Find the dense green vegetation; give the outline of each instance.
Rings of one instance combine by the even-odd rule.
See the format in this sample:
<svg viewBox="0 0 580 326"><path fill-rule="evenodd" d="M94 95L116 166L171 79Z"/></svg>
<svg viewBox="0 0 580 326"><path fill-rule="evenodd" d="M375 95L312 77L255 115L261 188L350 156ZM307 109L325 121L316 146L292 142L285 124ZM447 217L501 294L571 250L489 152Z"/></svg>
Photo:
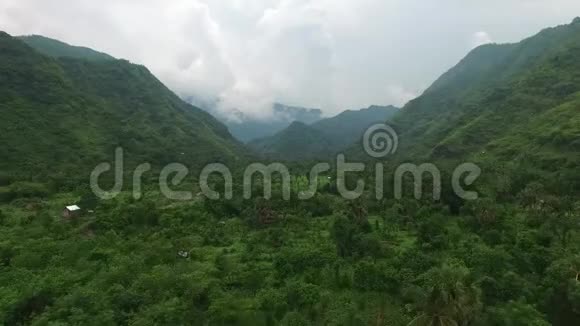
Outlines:
<svg viewBox="0 0 580 326"><path fill-rule="evenodd" d="M369 194L354 202L345 201L335 195L332 184L327 184L315 198L309 201L253 200L173 202L150 189L143 199L136 201L127 194L110 201L96 201L83 191L44 198L20 198L1 206L0 247L0 319L9 325L33 324L158 325L297 325L320 324L343 325L540 325L575 325L580 319L579 247L578 200L571 197L555 197L538 184L531 182L523 191L498 202L486 199L463 204L457 213L452 213L453 201L430 202L411 199L374 201ZM71 221L60 217L61 208L72 201L95 210Z"/></svg>
<svg viewBox="0 0 580 326"><path fill-rule="evenodd" d="M383 123L398 113L399 109L393 106L369 106L371 107L359 110L347 110L333 117L321 120L310 125L326 135L324 136L332 142L332 150L339 151L344 149L361 139L366 129L374 124Z"/></svg>
<svg viewBox="0 0 580 326"><path fill-rule="evenodd" d="M330 159L332 155L346 149L360 140L367 128L377 123L383 123L399 111L396 107L390 106L386 107L372 106L366 109L345 111L333 117L320 120L309 125L302 123L294 123L285 129L272 136L255 140L247 144L259 153L269 158L296 161L318 159Z"/></svg>
<svg viewBox="0 0 580 326"><path fill-rule="evenodd" d="M249 143L249 146L253 148L256 152L273 159L294 160L304 160L316 158L321 159L325 159L329 157L332 152L329 150L331 145L330 141L326 138L324 134L308 125L300 122L293 122L289 127L270 137L256 140Z"/></svg>
<svg viewBox="0 0 580 326"><path fill-rule="evenodd" d="M205 112L182 101L153 76L146 68L121 60L90 61L82 58L52 58L37 52L21 41L2 32L0 39L0 127L0 174L9 176L16 181L36 181L60 184L72 180L85 182L92 168L103 161L112 162L115 148L120 146L125 150L127 167L148 162L157 167L172 162L180 162L189 166L200 166L207 162L239 159L243 154L240 144L231 137L226 127Z"/></svg>
<svg viewBox="0 0 580 326"><path fill-rule="evenodd" d="M17 37L21 40L38 51L46 55L56 58L66 57L71 58L82 59L92 61L100 61L115 60L115 58L107 54L90 49L90 48L74 46L67 44L63 42L38 35L28 35Z"/></svg>
<svg viewBox="0 0 580 326"><path fill-rule="evenodd" d="M198 165L209 160L233 161L242 157L240 147L221 124L203 112L180 101L144 68L121 61L98 61L44 56L5 34L0 37L0 158L0 322L7 325L326 325L538 326L580 325L580 203L579 196L580 84L580 23L557 27L515 45L487 45L476 50L392 119L402 142L394 161L434 162L442 169L444 179L441 200L412 199L413 183L405 183L405 198L394 200L392 189L386 189L385 198L378 201L369 189L358 200L348 201L340 198L332 172L319 176L319 193L311 200L298 200L296 196L307 188L308 163L293 164L291 201L281 200L280 180L276 179L273 199L261 199L262 187L256 184L254 199L242 199L239 165L235 170L234 200L209 200L199 196L190 201L172 201L162 197L154 180L146 180L144 197L136 200L127 192L111 200L98 200L81 181L62 188L54 186L59 174L72 178L94 162L109 161L115 146L123 146L135 162L143 160L158 164L175 160ZM478 200L464 201L451 191L448 176L457 162L476 161L484 173L471 188L481 194ZM298 159L304 152L321 150L321 131L296 122L287 138ZM84 212L71 220L60 216L64 206L77 202ZM370 187L375 183L372 170L359 175ZM189 180L176 188L198 190ZM223 190L219 178L210 180L213 188ZM392 173L385 173L385 185L393 185ZM347 177L346 184L352 189L356 177ZM425 180L426 193L433 181Z"/></svg>
<svg viewBox="0 0 580 326"><path fill-rule="evenodd" d="M428 160L470 160L495 169L526 170L546 182L557 182L561 188L563 183L572 183L576 190L580 189L578 169L580 162L580 119L579 115L580 83L580 64L577 59L580 54L580 22L576 20L571 24L548 29L517 44L497 45L486 45L475 49L459 64L444 75L422 96L410 102L393 120L394 127L398 130L401 142L399 159Z"/></svg>

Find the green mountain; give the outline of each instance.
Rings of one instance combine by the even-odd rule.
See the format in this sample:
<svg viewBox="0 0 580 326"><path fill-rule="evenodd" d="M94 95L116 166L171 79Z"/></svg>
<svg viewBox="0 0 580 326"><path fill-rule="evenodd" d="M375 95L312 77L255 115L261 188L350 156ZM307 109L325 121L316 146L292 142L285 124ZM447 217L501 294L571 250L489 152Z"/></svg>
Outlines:
<svg viewBox="0 0 580 326"><path fill-rule="evenodd" d="M115 60L115 58L107 54L99 52L89 48L69 45L69 44L53 39L38 35L29 35L23 36L16 37L38 51L48 56L56 58L61 58L66 57L70 58L85 59L91 61Z"/></svg>
<svg viewBox="0 0 580 326"><path fill-rule="evenodd" d="M290 126L270 137L265 138L253 141L249 145L265 156L273 159L292 160L304 160L320 158L324 158L331 154L330 150L332 141L328 139L324 133L312 127L301 122L293 122Z"/></svg>
<svg viewBox="0 0 580 326"><path fill-rule="evenodd" d="M376 123L382 123L398 112L398 108L391 106L372 106L366 109L345 111L336 116L320 120L309 125L302 123L294 123L287 128L271 137L262 138L249 143L255 150L267 156L285 160L324 159L348 147L361 139L366 129Z"/></svg>
<svg viewBox="0 0 580 326"><path fill-rule="evenodd" d="M136 201L128 190L109 200L98 200L82 187L63 187L50 191L35 182L16 182L6 187L6 176L26 177L32 181L55 177L55 173L86 180L87 169L102 160L110 161L115 146L124 146L130 165L147 161L158 165L171 161L200 164L209 159L236 160L241 151L224 126L207 114L180 101L144 68L121 60L103 61L45 56L5 34L0 34L0 171L0 218L0 325L354 325L559 326L580 325L580 199L578 195L580 139L580 18L574 24L548 30L522 43L479 47L389 121L400 134L399 150L384 167L394 166L397 161L428 162L443 167L466 161L479 163L484 175L473 186L480 196L477 200L462 200L451 193L445 175L441 199L414 199L411 178L402 180L406 193L399 199L391 195L394 175L385 170L384 197L379 200L374 186L376 171L349 173L344 185L353 190L360 177L368 187L355 201L339 195L334 170L319 178L317 195L305 201L299 198L309 187L308 176L311 163L291 164L291 199L284 199L284 178L273 177L272 199L265 199L257 182L251 199L241 196L246 185L234 178L234 199L175 201L146 183L146 195ZM311 125L296 122L272 139L274 150L289 155L319 154L334 146L332 137ZM80 213L62 217L63 207L76 202L81 208ZM434 179L424 177L426 192ZM334 121L334 129L350 127Z"/></svg>
<svg viewBox="0 0 580 326"><path fill-rule="evenodd" d="M325 134L327 138L332 139L332 150L336 151L341 150L352 144L362 138L365 130L374 124L379 123L383 123L397 113L399 109L393 106L372 106L368 108L359 110L348 110L341 113L334 117L321 120L311 125L314 128Z"/></svg>
<svg viewBox="0 0 580 326"><path fill-rule="evenodd" d="M580 160L580 60L580 22L576 20L571 24L547 29L534 36L516 44L496 45L485 45L475 49L456 66L441 77L420 97L412 101L392 120L392 124L399 133L399 159L430 160L468 160L495 167L509 165L511 169L535 173L549 180L561 180L565 176L576 175Z"/></svg>
<svg viewBox="0 0 580 326"><path fill-rule="evenodd" d="M22 41L3 33L0 36L0 121L0 172L20 178L74 178L86 181L93 167L103 161L112 161L115 148L120 147L124 148L127 167L146 162L158 166L172 162L180 162L190 166L198 167L209 161L237 160L242 152L240 144L230 135L226 127L207 113L184 102L168 89L143 66L135 65L123 60L89 60L68 57L54 58L35 50ZM66 53L66 47L62 51L55 49L54 53Z"/></svg>

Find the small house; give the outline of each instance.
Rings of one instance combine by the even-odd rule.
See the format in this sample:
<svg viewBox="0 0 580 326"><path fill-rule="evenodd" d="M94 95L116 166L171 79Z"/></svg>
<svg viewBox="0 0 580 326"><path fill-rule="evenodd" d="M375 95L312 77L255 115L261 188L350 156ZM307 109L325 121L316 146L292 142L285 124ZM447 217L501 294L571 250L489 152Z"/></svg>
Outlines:
<svg viewBox="0 0 580 326"><path fill-rule="evenodd" d="M68 219L77 217L79 216L81 212L81 208L79 206L75 205L70 205L72 206L66 206L62 214L64 218L68 218Z"/></svg>

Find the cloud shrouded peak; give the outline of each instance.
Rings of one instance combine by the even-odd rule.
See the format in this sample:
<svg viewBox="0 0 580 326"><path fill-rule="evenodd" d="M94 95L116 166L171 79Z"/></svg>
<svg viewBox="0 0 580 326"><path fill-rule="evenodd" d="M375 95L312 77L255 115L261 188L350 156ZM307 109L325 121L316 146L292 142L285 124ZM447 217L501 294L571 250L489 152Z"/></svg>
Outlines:
<svg viewBox="0 0 580 326"><path fill-rule="evenodd" d="M472 44L474 48L482 45L491 43L493 42L491 37L488 33L484 31L482 31L474 33L472 41Z"/></svg>
<svg viewBox="0 0 580 326"><path fill-rule="evenodd" d="M580 9L580 2L571 0L541 1L517 0L509 2L494 0L479 4L456 0L446 0L430 3L417 0L316 0L244 0L222 1L182 0L169 1L153 0L54 1L30 0L0 0L0 28L12 34L40 34L76 45L86 46L147 66L174 91L184 97L194 97L203 102L216 103L221 113L242 112L247 116L266 117L272 114L272 103L277 102L322 108L327 115L349 108L360 108L375 104L392 104L400 106L418 94L475 46L491 42L517 41L536 32L543 27L569 22Z"/></svg>

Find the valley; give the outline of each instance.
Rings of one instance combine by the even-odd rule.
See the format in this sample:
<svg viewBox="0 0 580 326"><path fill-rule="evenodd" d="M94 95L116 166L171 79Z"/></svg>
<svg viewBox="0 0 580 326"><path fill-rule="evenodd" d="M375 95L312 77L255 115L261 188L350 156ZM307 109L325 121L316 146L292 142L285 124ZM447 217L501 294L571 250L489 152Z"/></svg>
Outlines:
<svg viewBox="0 0 580 326"><path fill-rule="evenodd" d="M507 325L580 325L580 20L571 23L549 28L518 43L481 45L435 81L425 92L402 107L373 106L323 119L319 110L277 105L279 111L302 113L276 126L274 122L245 125L235 133L214 116L180 98L144 67L104 53L38 36L16 37L0 32L0 323L7 325L420 325L462 326ZM378 123L389 124L398 134L397 150L387 157L370 157L361 144L366 128ZM99 198L91 188L90 175L99 164L109 163L103 178L104 188L115 186L115 150L124 151L124 187L111 199ZM396 195L396 168L403 164L436 164L442 178L420 173L422 196L415 199L417 184L410 173L400 178L402 196ZM265 165L283 162L291 175L287 188L283 174L258 175L249 186L244 181L246 167L256 162ZM368 169L339 178L337 153L356 163L364 163ZM478 166L482 174L471 181L455 177L454 169L463 162ZM355 199L341 197L341 187L355 189L360 180L367 186ZM160 184L175 192L188 191L188 200L170 200ZM456 184L477 194L475 201L466 199L454 191ZM208 189L199 186L208 163L216 170L206 180ZM312 177L314 163L328 163L327 169ZM316 179L315 192L309 199L300 199ZM216 200L202 195L209 189L221 195ZM79 205L80 213L71 213L70 205ZM379 185L385 189L380 199L375 192ZM377 178L378 163L387 169ZM271 183L270 196L266 196L267 180ZM247 186L253 196L242 196ZM229 189L234 198L224 198Z"/></svg>

